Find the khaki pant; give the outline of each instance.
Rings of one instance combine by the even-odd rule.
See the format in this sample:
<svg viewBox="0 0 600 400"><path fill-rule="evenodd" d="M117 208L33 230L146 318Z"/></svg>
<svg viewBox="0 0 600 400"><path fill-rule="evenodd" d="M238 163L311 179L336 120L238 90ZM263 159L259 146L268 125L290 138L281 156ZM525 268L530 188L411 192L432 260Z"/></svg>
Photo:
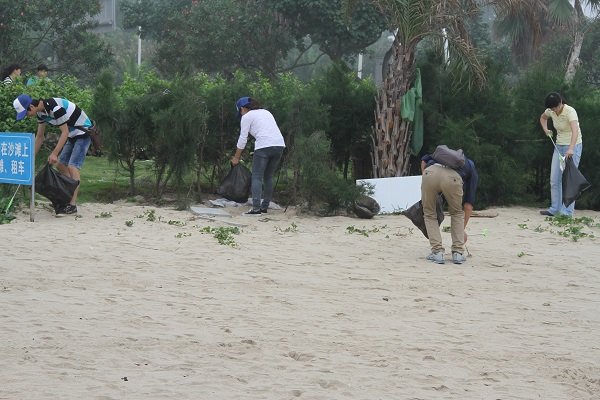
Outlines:
<svg viewBox="0 0 600 400"><path fill-rule="evenodd" d="M436 200L438 193L442 193L446 200L451 219L452 250L460 253L464 253L464 213L462 205L463 193L463 182L461 177L455 170L436 164L425 169L422 179L422 183L421 190L425 224L429 238L431 248L433 252L444 251L440 229L437 221L436 206Z"/></svg>

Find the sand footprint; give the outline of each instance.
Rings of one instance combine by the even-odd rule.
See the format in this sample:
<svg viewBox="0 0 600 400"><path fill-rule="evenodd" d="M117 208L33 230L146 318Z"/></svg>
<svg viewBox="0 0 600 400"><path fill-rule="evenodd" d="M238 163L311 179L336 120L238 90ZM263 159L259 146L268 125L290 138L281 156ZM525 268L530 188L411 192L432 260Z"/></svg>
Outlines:
<svg viewBox="0 0 600 400"><path fill-rule="evenodd" d="M310 354L306 354L300 353L293 351L291 351L286 355L293 359L297 361L310 361L314 359L315 358L314 356Z"/></svg>

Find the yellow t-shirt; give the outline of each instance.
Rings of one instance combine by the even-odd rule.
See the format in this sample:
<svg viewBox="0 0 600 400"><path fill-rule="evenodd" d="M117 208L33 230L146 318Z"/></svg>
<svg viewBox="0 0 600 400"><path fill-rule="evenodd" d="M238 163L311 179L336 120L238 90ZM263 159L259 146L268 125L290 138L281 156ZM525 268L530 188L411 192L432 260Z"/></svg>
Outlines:
<svg viewBox="0 0 600 400"><path fill-rule="evenodd" d="M559 116L553 111L549 109L545 109L545 115L553 120L553 124L557 132L556 144L561 145L569 145L571 141L571 137L572 133L571 128L571 121L576 121L577 131L577 144L582 143L582 135L578 120L577 112L574 108L566 104L565 104Z"/></svg>

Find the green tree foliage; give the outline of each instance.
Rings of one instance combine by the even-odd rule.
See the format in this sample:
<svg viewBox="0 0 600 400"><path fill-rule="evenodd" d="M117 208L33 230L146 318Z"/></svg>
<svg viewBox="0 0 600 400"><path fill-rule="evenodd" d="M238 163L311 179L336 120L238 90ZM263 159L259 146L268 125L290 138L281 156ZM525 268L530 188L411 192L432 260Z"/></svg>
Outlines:
<svg viewBox="0 0 600 400"><path fill-rule="evenodd" d="M152 135L154 128L152 124L151 113L146 104L148 97L152 92L152 88L166 86L153 73L142 74L138 79L126 75L123 84L115 89L113 73L105 70L101 75L94 93L94 101L92 114L102 131L104 144L109 160L116 162L128 172L130 180L130 194L136 195L135 168L136 160L147 157L143 154L152 144Z"/></svg>
<svg viewBox="0 0 600 400"><path fill-rule="evenodd" d="M198 71L223 73L228 76L237 69L256 70L273 77L280 62L295 44L289 30L269 8L264 7L261 0L253 0L241 2L236 0L176 1L166 2L159 0L142 1L130 1L122 3L125 27L142 26L143 37L152 38L159 43L157 64L160 70L171 75L178 73L191 74Z"/></svg>
<svg viewBox="0 0 600 400"><path fill-rule="evenodd" d="M155 192L158 198L162 196L170 179L174 177L176 188L183 188L184 178L195 167L203 167L195 162L200 145L204 146L207 133L206 121L208 112L202 107L202 92L199 87L190 85L188 81L180 78L173 81L168 90L157 95L155 91L148 96L144 105L150 109L153 126L151 141L151 152L156 174L156 185Z"/></svg>
<svg viewBox="0 0 600 400"><path fill-rule="evenodd" d="M588 92L585 96L574 97L568 102L575 107L578 113L583 137L583 152L579 167L580 170L593 186L583 194L581 198L576 204L578 208L600 210L600 174L598 174L598 160L600 160L600 136L596 134L600 125L600 112L600 90L596 89Z"/></svg>
<svg viewBox="0 0 600 400"><path fill-rule="evenodd" d="M341 60L343 56L354 55L376 41L385 27L385 21L381 13L365 0L361 0L350 14L344 14L341 0L288 1L284 0L250 0L241 2L236 0L210 0L200 1L178 0L170 2L155 0L143 1L129 0L122 4L125 27L142 26L143 37L154 39L159 43L156 63L162 72L172 75L178 73L191 74L198 71L219 72L229 76L234 71L240 69L249 71L256 70L270 77L299 65L301 56L310 44L315 44L333 60ZM292 49L301 50L294 60L287 59L284 67L284 61Z"/></svg>
<svg viewBox="0 0 600 400"><path fill-rule="evenodd" d="M302 136L297 139L291 162L292 167L295 172L294 186L298 196L307 201L307 209L329 214L333 213L340 209L349 209L365 190L363 186L357 185L352 181L348 181L338 174L333 162L330 151L331 143L323 132L318 131L306 136Z"/></svg>
<svg viewBox="0 0 600 400"><path fill-rule="evenodd" d="M383 14L377 9L372 6L370 0L356 0L351 8L343 8L343 0L264 0L265 6L276 11L285 18L294 36L298 39L309 37L311 42L318 45L322 51L334 61L338 62L345 56L357 54L378 40L382 32L387 27Z"/></svg>
<svg viewBox="0 0 600 400"><path fill-rule="evenodd" d="M348 178L349 169L351 162L355 161L354 170L355 174L354 178L365 178L371 176L370 168L365 170L364 165L371 166L371 120L375 103L376 88L371 80L361 80L356 78L356 74L343 63L335 63L324 76L316 81L322 104L329 110L329 127L326 131L327 136L331 142L333 156L335 160L342 169L344 178Z"/></svg>
<svg viewBox="0 0 600 400"><path fill-rule="evenodd" d="M55 71L73 74L82 79L89 78L111 62L112 56L108 46L97 36L88 31L93 25L91 18L101 10L98 0L56 0L16 1L0 0L0 55L4 65L16 62L22 64L23 72L33 71L36 65L50 57L57 57L49 66Z"/></svg>

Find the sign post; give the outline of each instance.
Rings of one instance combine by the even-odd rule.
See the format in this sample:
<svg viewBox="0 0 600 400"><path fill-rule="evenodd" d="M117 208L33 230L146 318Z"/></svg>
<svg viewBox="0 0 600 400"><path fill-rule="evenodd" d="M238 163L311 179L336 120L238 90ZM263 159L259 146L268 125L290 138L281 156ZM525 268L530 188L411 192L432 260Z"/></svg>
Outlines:
<svg viewBox="0 0 600 400"><path fill-rule="evenodd" d="M34 212L35 204L34 200L35 190L35 182L34 175L35 165L34 142L34 135L30 133L0 132L0 183L14 184L19 185L17 191L20 185L31 185L30 222L34 222Z"/></svg>

